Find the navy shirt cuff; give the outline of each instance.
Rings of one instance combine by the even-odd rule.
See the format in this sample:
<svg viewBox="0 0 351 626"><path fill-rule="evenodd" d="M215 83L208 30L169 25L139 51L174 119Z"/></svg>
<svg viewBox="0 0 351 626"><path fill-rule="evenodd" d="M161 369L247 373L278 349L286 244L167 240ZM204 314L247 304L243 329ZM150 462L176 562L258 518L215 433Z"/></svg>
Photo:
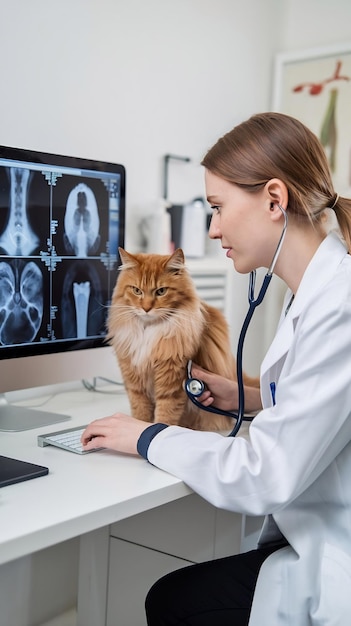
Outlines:
<svg viewBox="0 0 351 626"><path fill-rule="evenodd" d="M147 460L148 460L147 454L148 450L150 444L153 439L159 432L168 427L167 424L158 423L151 425L142 432L137 443L137 450L139 454Z"/></svg>

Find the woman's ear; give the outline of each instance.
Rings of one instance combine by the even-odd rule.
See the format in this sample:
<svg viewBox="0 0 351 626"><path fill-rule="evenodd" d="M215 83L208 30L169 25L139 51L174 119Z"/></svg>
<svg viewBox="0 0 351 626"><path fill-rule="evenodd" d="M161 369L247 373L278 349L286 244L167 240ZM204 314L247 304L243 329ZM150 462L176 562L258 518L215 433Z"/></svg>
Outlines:
<svg viewBox="0 0 351 626"><path fill-rule="evenodd" d="M278 206L279 205L286 210L288 203L288 191L287 187L284 182L277 178L275 178L268 181L265 187L268 197L270 204L270 210L273 218L277 217L278 220L281 216L281 212Z"/></svg>

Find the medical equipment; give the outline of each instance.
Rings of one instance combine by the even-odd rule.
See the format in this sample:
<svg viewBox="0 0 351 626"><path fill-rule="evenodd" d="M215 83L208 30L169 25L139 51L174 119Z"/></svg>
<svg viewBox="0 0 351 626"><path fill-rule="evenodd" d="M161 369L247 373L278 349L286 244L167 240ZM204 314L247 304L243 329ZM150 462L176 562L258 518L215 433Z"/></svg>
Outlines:
<svg viewBox="0 0 351 626"><path fill-rule="evenodd" d="M185 390L189 398L196 406L205 411L226 416L234 419L236 422L234 427L228 436L235 436L238 432L242 424L243 420L252 420L251 416L245 416L245 398L242 367L243 355L243 349L246 333L256 307L261 304L263 300L271 280L276 263L285 237L288 221L286 210L278 204L278 206L284 218L284 224L278 244L271 263L265 276L259 292L257 298L255 298L256 269L250 272L248 295L249 307L248 311L243 323L238 342L236 362L237 370L238 398L238 412L234 412L222 410L212 406L204 406L196 399L202 394L205 389L204 382L191 376L191 370L192 362L188 361L187 374L187 379L185 383Z"/></svg>

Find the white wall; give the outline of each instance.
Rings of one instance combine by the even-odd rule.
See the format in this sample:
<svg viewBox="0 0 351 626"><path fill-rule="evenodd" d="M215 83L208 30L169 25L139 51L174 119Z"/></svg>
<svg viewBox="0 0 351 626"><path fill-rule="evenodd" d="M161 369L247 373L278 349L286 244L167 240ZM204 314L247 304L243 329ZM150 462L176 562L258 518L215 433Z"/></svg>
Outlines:
<svg viewBox="0 0 351 626"><path fill-rule="evenodd" d="M130 249L139 246L134 224L140 214L151 211L162 191L161 161L164 154L171 153L189 156L193 161L191 165L171 164L169 196L172 201L183 201L203 192L203 174L198 162L217 137L254 111L267 108L270 96L270 74L272 55L279 43L280 36L268 37L272 11L281 19L283 3L279 0L216 0L91 0L1 0L0 40L2 93L0 101L0 143L47 151L121 162L127 167L128 220L127 245Z"/></svg>
<svg viewBox="0 0 351 626"><path fill-rule="evenodd" d="M306 51L311 48L321 48L325 46L342 44L351 42L351 0L284 0L284 15L281 23L280 38L281 46L279 52L292 52ZM277 314L285 291L285 286L275 277L270 288L269 296L265 302L264 338L263 345L268 347L276 325ZM272 99L270 104L274 104Z"/></svg>
<svg viewBox="0 0 351 626"><path fill-rule="evenodd" d="M282 51L290 51L346 42L351 40L351 2L348 0L284 0L285 7L284 26L284 37L282 41Z"/></svg>

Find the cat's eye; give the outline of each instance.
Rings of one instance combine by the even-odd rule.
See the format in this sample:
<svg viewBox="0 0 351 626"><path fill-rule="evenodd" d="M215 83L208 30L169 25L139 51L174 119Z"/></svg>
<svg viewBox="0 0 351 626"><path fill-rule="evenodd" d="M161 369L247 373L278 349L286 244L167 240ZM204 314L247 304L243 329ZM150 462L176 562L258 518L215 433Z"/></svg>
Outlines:
<svg viewBox="0 0 351 626"><path fill-rule="evenodd" d="M158 288L155 292L156 296L161 296L165 295L167 291L167 287L162 287Z"/></svg>
<svg viewBox="0 0 351 626"><path fill-rule="evenodd" d="M139 288L135 286L132 286L132 290L135 295L140 296L143 294L142 290Z"/></svg>

